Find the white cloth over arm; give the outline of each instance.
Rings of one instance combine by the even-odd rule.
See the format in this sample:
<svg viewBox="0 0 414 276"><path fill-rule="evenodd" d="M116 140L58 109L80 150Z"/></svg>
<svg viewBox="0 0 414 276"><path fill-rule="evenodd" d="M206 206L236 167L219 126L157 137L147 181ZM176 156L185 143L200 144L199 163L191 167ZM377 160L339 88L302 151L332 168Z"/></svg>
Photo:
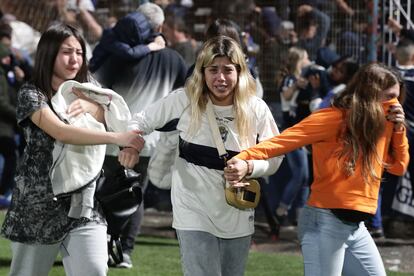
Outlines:
<svg viewBox="0 0 414 276"><path fill-rule="evenodd" d="M93 203L94 185L101 172L105 156L106 145L76 145L66 144L56 141L53 153L53 163L50 172L50 177L54 194L57 195L75 192L79 190L83 192L81 198L77 192L72 197L72 203L71 207L78 206L79 212L72 208L70 214L75 213L82 214L81 216L89 217ZM105 126L88 113L81 114L75 117L69 117L67 111L68 107L77 97L72 91L73 87L79 88L85 96L95 101L103 107L105 120L108 130L117 132L126 131L127 127L127 123L131 117L129 110L123 98L110 89L104 89L91 83L79 83L75 81L66 81L61 85L51 101L54 110L60 119L66 123L71 124L78 127L106 131ZM88 185L93 185L93 187L82 188Z"/></svg>

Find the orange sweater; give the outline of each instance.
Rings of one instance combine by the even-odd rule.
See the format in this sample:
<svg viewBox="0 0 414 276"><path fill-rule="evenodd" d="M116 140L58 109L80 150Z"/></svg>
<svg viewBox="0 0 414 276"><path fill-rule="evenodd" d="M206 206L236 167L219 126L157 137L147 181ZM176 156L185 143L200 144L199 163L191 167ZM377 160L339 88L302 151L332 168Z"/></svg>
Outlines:
<svg viewBox="0 0 414 276"><path fill-rule="evenodd" d="M355 210L372 214L376 212L380 181L371 181L366 183L361 173L361 160L357 160L355 173L347 177L343 171L336 154L344 146L338 136L343 127L343 113L338 108L326 108L312 114L297 124L285 130L281 134L260 143L238 154L236 158L245 159L266 159L284 154L306 145L312 145L313 159L313 168L314 180L311 187L311 194L307 205L322 208L335 208ZM405 130L398 132L393 132L393 123L387 121L384 133L380 138L376 147L379 154L390 166L387 171L396 175L403 175L407 167L409 159L408 146ZM376 175L382 175L383 167L379 164L375 164ZM397 100L392 100L383 103L384 111ZM391 154L389 154L389 147L391 147Z"/></svg>

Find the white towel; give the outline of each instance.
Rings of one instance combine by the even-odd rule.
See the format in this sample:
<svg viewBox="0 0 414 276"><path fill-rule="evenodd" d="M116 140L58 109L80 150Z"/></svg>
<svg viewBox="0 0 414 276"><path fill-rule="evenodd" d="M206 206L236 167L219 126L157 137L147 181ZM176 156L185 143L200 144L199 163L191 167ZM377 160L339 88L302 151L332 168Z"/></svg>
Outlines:
<svg viewBox="0 0 414 276"><path fill-rule="evenodd" d="M63 144L56 140L53 152L53 164L50 170L50 177L52 184L54 194L59 195L68 193L72 193L71 209L69 213L71 217L90 217L91 211L93 207L93 196L97 179L101 171L105 157L106 145L79 145ZM104 110L105 121L108 131L122 132L127 130L127 123L131 117L129 109L122 97L112 90L102 88L91 83L81 83L71 80L63 83L51 100L53 108L60 119L65 122L74 126L105 131L105 126L101 123L95 120L93 116L87 113L74 117L69 117L67 113L68 106L78 97L71 91L73 87L79 88L85 96L100 104Z"/></svg>

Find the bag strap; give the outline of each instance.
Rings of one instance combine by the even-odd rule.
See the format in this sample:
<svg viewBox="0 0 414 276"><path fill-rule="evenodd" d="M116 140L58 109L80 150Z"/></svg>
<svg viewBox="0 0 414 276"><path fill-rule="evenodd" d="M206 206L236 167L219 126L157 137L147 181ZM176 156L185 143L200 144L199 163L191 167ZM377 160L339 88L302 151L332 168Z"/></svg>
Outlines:
<svg viewBox="0 0 414 276"><path fill-rule="evenodd" d="M226 150L222 139L220 134L218 125L214 114L213 107L212 102L211 104L211 100L208 96L208 99L206 107L206 112L210 127L213 137L215 143L218 150L219 156L224 162L225 163L227 159L228 155L227 151ZM225 183L225 188L229 188L230 184L226 180Z"/></svg>
<svg viewBox="0 0 414 276"><path fill-rule="evenodd" d="M224 144L220 134L218 125L214 114L213 107L213 106L209 97L208 98L208 99L206 107L206 112L211 131L212 131L213 138L219 153L220 158L225 158L229 155L228 154L224 146Z"/></svg>
<svg viewBox="0 0 414 276"><path fill-rule="evenodd" d="M112 258L115 264L119 264L123 262L123 254L121 242L119 236L115 236L111 235L110 241L108 241L108 252L109 254Z"/></svg>

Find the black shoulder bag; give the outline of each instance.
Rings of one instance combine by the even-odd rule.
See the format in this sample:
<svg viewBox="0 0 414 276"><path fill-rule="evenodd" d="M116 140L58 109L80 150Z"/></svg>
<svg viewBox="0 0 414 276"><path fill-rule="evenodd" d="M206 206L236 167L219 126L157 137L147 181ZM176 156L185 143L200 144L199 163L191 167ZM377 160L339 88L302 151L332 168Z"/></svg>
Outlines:
<svg viewBox="0 0 414 276"><path fill-rule="evenodd" d="M102 207L108 225L107 232L111 237L108 243L108 252L116 264L121 263L123 260L122 249L120 239L121 232L125 227L130 219L131 215L138 209L142 201L143 196L139 180L140 174L130 169L119 167L113 174L106 176L102 175L97 182L95 196Z"/></svg>

